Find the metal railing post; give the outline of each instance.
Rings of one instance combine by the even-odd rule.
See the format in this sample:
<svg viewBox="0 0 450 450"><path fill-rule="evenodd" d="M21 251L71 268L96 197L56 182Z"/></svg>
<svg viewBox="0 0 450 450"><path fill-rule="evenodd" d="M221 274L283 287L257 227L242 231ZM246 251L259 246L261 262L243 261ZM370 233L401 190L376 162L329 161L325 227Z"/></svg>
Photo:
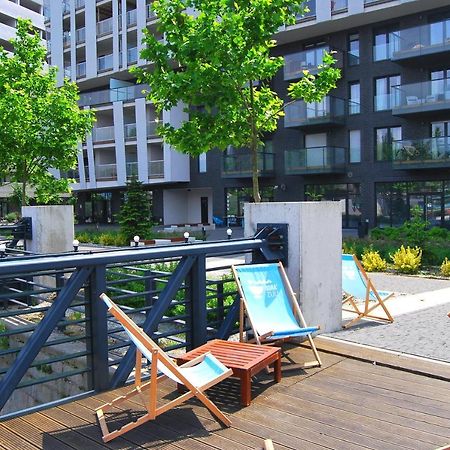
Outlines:
<svg viewBox="0 0 450 450"><path fill-rule="evenodd" d="M207 340L207 316L206 293L206 262L205 255L199 255L196 259L191 270L189 279L190 309L190 326L191 332L190 347L195 348L204 344Z"/></svg>

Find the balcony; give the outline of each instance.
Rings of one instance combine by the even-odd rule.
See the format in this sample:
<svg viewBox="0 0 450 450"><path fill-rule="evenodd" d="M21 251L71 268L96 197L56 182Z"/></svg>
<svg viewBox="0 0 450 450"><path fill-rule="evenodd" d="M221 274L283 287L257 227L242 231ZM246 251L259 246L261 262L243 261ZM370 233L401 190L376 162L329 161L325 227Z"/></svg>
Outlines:
<svg viewBox="0 0 450 450"><path fill-rule="evenodd" d="M164 176L164 160L154 160L148 162L148 173L149 179L159 178L163 178Z"/></svg>
<svg viewBox="0 0 450 450"><path fill-rule="evenodd" d="M285 60L284 67L284 80L300 79L303 75L303 71L306 70L313 74L317 73L319 69L319 65L323 64L323 56L325 52L329 52L331 50L327 45L322 47L314 48L296 53L285 55L284 60Z"/></svg>
<svg viewBox="0 0 450 450"><path fill-rule="evenodd" d="M76 0L75 3L75 10L80 9L85 7L85 0Z"/></svg>
<svg viewBox="0 0 450 450"><path fill-rule="evenodd" d="M331 3L331 10L332 14L338 14L338 13L346 11L348 8L348 0L332 0Z"/></svg>
<svg viewBox="0 0 450 450"><path fill-rule="evenodd" d="M138 162L127 162L126 165L126 175L128 179L132 178L133 177L137 177L138 175Z"/></svg>
<svg viewBox="0 0 450 450"><path fill-rule="evenodd" d="M80 95L79 106L90 106L111 103L117 101L131 101L136 99L145 97L143 91L149 89L148 85L135 85L124 87L84 93Z"/></svg>
<svg viewBox="0 0 450 450"><path fill-rule="evenodd" d="M152 5L150 4L147 5L147 9L146 16L147 20L151 21L152 20L156 20L157 18L156 12L152 9Z"/></svg>
<svg viewBox="0 0 450 450"><path fill-rule="evenodd" d="M114 126L109 126L105 127L94 127L92 131L92 136L93 142L103 142L114 141Z"/></svg>
<svg viewBox="0 0 450 450"><path fill-rule="evenodd" d="M285 128L300 127L308 127L330 125L336 126L345 124L345 100L336 97L326 96L321 102L311 103L308 104L301 100L295 102L287 106L285 110L284 124Z"/></svg>
<svg viewBox="0 0 450 450"><path fill-rule="evenodd" d="M63 34L63 46L64 48L70 46L71 40L71 35L70 31L64 31Z"/></svg>
<svg viewBox="0 0 450 450"><path fill-rule="evenodd" d="M393 142L393 168L401 170L418 169L441 169L450 167L450 137L436 137L416 140L405 140Z"/></svg>
<svg viewBox="0 0 450 450"><path fill-rule="evenodd" d="M157 120L153 120L155 121L148 121L147 124L147 137L150 138L154 138L159 137L157 132L157 128L161 123L161 121Z"/></svg>
<svg viewBox="0 0 450 450"><path fill-rule="evenodd" d="M86 34L86 30L85 27L83 27L81 28L76 30L76 44L81 44L85 43Z"/></svg>
<svg viewBox="0 0 450 450"><path fill-rule="evenodd" d="M410 28L402 30L398 33L399 37L399 45L392 55L392 60L397 61L406 61L414 59L441 55L450 51L450 19L442 21Z"/></svg>
<svg viewBox="0 0 450 450"><path fill-rule="evenodd" d="M101 72L108 71L113 69L113 54L107 54L109 55L105 55L98 57L98 71Z"/></svg>
<svg viewBox="0 0 450 450"><path fill-rule="evenodd" d="M127 51L127 61L128 65L131 64L137 63L138 59L138 51L137 47L132 47L134 48L129 48Z"/></svg>
<svg viewBox="0 0 450 450"><path fill-rule="evenodd" d="M296 16L296 18L299 22L301 20L314 18L316 15L316 0L306 0L303 5L309 9L309 11L304 14L300 14Z"/></svg>
<svg viewBox="0 0 450 450"><path fill-rule="evenodd" d="M126 22L127 26L133 26L137 24L137 9L133 9L135 10L131 10L126 13Z"/></svg>
<svg viewBox="0 0 450 450"><path fill-rule="evenodd" d="M97 23L97 37L98 37L110 34L113 32L113 18L111 17L112 18L105 19Z"/></svg>
<svg viewBox="0 0 450 450"><path fill-rule="evenodd" d="M95 172L97 181L117 180L117 165L115 164L99 164L95 166Z"/></svg>
<svg viewBox="0 0 450 450"><path fill-rule="evenodd" d="M86 62L84 61L85 62L81 62L76 65L76 74L77 78L82 78L86 76Z"/></svg>
<svg viewBox="0 0 450 450"><path fill-rule="evenodd" d="M234 150L235 153L230 154L224 153L223 156L223 165L222 176L229 178L247 178L252 176L252 156L247 148L240 150ZM257 160L258 166L258 172L259 176L272 176L274 173L274 153L268 152L258 151L258 156Z"/></svg>
<svg viewBox="0 0 450 450"><path fill-rule="evenodd" d="M303 174L317 174L344 173L346 169L347 157L347 149L340 147L334 147L327 146L323 147L315 147L292 150L285 151L285 171L286 175Z"/></svg>
<svg viewBox="0 0 450 450"><path fill-rule="evenodd" d="M125 140L136 140L136 123L131 123L129 124L125 124L124 127L124 134Z"/></svg>
<svg viewBox="0 0 450 450"><path fill-rule="evenodd" d="M60 174L61 178L70 179L74 179L76 183L80 181L80 177L78 169L71 169L67 171L62 171Z"/></svg>
<svg viewBox="0 0 450 450"><path fill-rule="evenodd" d="M394 87L395 99L396 104L392 106L392 115L403 116L423 114L430 114L441 111L446 111L450 109L450 79L440 79L425 82L402 85Z"/></svg>

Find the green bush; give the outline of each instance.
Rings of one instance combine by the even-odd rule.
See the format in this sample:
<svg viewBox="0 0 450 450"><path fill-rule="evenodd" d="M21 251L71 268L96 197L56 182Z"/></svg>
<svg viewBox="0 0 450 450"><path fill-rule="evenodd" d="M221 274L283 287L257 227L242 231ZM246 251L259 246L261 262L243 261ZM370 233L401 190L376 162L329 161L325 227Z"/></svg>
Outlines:
<svg viewBox="0 0 450 450"><path fill-rule="evenodd" d="M434 239L440 239L444 240L449 238L449 233L447 229L439 227L432 227L427 233L428 237Z"/></svg>
<svg viewBox="0 0 450 450"><path fill-rule="evenodd" d="M440 267L440 274L447 277L450 277L450 262L446 256Z"/></svg>
<svg viewBox="0 0 450 450"><path fill-rule="evenodd" d="M403 273L412 274L417 273L421 265L422 251L419 247L412 248L408 246L406 248L402 245L394 254L390 256L393 262L395 268L399 273Z"/></svg>
<svg viewBox="0 0 450 450"><path fill-rule="evenodd" d="M4 218L9 223L15 223L20 218L19 213L15 212L11 212L11 213L6 214Z"/></svg>
<svg viewBox="0 0 450 450"><path fill-rule="evenodd" d="M0 350L7 350L9 347L9 337L7 336L1 336L1 334L6 332L7 330L6 326L5 325L1 320L0 323Z"/></svg>
<svg viewBox="0 0 450 450"><path fill-rule="evenodd" d="M387 267L387 263L385 259L381 258L379 252L371 249L367 249L362 255L362 262L361 260L363 266L366 271L371 272L385 271Z"/></svg>

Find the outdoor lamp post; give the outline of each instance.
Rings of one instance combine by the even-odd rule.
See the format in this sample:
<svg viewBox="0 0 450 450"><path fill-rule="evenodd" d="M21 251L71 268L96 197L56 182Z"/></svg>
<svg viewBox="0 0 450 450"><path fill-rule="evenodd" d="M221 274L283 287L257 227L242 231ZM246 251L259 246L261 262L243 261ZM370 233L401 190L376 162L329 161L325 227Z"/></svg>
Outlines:
<svg viewBox="0 0 450 450"><path fill-rule="evenodd" d="M185 231L187 232L184 232L184 235L185 243L188 243L189 237L190 236L189 232Z"/></svg>
<svg viewBox="0 0 450 450"><path fill-rule="evenodd" d="M232 230L231 228L228 228L226 232L228 237L228 240L230 240L232 236L233 231Z"/></svg>
<svg viewBox="0 0 450 450"><path fill-rule="evenodd" d="M136 235L133 238L135 248L136 247L140 246L139 245L140 240L140 236Z"/></svg>
<svg viewBox="0 0 450 450"><path fill-rule="evenodd" d="M79 246L79 240L75 239L74 239L72 244L73 246L73 250L74 252L78 252Z"/></svg>
<svg viewBox="0 0 450 450"><path fill-rule="evenodd" d="M6 256L6 245L5 243L1 243L0 246L0 258L5 258Z"/></svg>

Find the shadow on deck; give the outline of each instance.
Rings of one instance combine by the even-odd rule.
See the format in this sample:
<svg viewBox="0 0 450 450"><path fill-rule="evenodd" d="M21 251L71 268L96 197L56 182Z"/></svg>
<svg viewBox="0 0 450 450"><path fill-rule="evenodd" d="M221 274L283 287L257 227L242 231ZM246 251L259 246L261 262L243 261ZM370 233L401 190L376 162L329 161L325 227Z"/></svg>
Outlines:
<svg viewBox="0 0 450 450"><path fill-rule="evenodd" d="M301 348L290 348L285 351L282 382L274 385L271 377L262 372L252 384L252 404L246 408L241 407L238 380L226 380L208 391L210 397L233 421L231 428L222 428L198 402L192 401L172 410L107 444L103 444L93 410L104 402L118 396L125 388L70 403L0 423L0 448L8 450L49 449L61 450L70 449L96 450L105 449L192 449L196 450L219 449L233 450L262 448L263 439L272 438L276 449L340 449L344 450L375 449L391 450L414 449L434 449L450 444L450 407L449 382L327 353L321 353L323 368L303 370L295 368L288 360L300 363L311 356L309 352ZM130 401L124 408L107 417L111 429L138 415L144 409L138 402ZM166 399L172 398L175 388L171 382L164 382L159 394Z"/></svg>

